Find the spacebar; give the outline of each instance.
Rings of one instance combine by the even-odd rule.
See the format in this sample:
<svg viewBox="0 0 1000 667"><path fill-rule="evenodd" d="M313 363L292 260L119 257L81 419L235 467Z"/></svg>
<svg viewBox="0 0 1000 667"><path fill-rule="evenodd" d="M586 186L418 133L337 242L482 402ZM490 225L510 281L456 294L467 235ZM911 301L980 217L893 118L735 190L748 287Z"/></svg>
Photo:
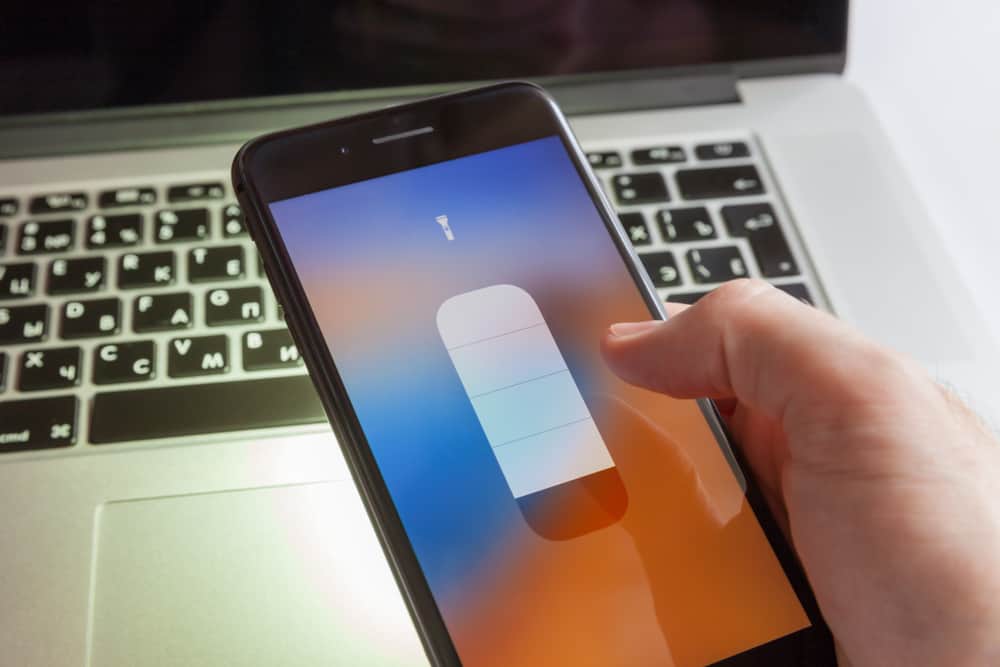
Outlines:
<svg viewBox="0 0 1000 667"><path fill-rule="evenodd" d="M303 375L235 382L217 383L98 393L94 398L90 432L90 443L101 444L315 423L325 421L326 417L309 377Z"/></svg>

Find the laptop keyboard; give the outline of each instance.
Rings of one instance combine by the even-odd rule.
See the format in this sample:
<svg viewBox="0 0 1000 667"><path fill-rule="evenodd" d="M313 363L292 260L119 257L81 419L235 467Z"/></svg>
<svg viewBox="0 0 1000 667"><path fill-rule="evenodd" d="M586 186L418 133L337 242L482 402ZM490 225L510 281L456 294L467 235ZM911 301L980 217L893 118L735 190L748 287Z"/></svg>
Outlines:
<svg viewBox="0 0 1000 667"><path fill-rule="evenodd" d="M661 298L691 305L723 281L749 277L764 278L799 299L815 305L820 294L797 239L755 142L750 136L740 139L678 141L650 147L593 149L586 155L618 213L627 237L631 241Z"/></svg>
<svg viewBox="0 0 1000 667"><path fill-rule="evenodd" d="M59 451L97 450L99 446L317 423L325 418L228 187L221 175L218 179L170 183L110 184L100 188L22 194L0 192L0 452L52 449ZM680 141L656 146L594 148L587 157L619 211L623 227L662 298L692 303L725 280L751 276L763 277L811 304L817 289L752 137L711 142Z"/></svg>

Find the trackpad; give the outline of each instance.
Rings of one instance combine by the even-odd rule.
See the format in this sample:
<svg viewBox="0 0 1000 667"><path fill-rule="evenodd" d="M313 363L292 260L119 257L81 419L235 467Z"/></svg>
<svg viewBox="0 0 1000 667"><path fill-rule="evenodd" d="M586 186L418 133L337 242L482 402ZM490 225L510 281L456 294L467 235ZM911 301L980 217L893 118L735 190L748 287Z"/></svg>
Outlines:
<svg viewBox="0 0 1000 667"><path fill-rule="evenodd" d="M99 540L93 594L90 664L96 667L127 665L322 665L343 664L426 665L426 660L399 593L354 487L347 481L108 503L98 513Z"/></svg>

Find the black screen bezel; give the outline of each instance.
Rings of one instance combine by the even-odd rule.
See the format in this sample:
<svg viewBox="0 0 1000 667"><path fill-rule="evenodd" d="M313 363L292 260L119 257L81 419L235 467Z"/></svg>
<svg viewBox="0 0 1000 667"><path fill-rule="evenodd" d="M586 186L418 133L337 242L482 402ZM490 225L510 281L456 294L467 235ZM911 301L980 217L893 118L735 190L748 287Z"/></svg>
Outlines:
<svg viewBox="0 0 1000 667"><path fill-rule="evenodd" d="M437 665L462 665L352 404L268 207L273 202L558 134L653 317L665 317L657 296L641 270L611 208L589 170L569 126L551 98L535 84L513 82L445 95L415 103L264 136L246 143L233 162L233 184L247 217L247 226L259 248L268 277L286 311L286 317L354 477L430 660ZM797 559L771 513L739 449L728 447L731 439L712 403L702 400L699 405L724 451L731 449L747 480L747 499L813 626L715 663L717 667L751 667L755 665L836 665L832 639ZM371 139L427 127L434 131L377 144Z"/></svg>
<svg viewBox="0 0 1000 667"><path fill-rule="evenodd" d="M368 88L368 80L323 79L323 73L351 65L327 54L304 52L314 57L279 61L280 52L302 53L305 45L316 41L316 35L308 36L310 27L323 25L317 20L295 30L293 24L252 22L253 7L219 16L238 25L201 22L177 16L143 15L145 27L157 29L148 40L132 44L135 17L85 9L70 21L55 19L43 7L14 13L5 73L9 90L0 92L0 119L13 119L40 114L77 114L84 112L119 114L244 108L249 99L253 105L293 101L310 103L321 97L332 102L431 94L481 82L519 77L556 85L727 73L738 76L772 76L810 72L842 72L847 48L849 0L813 0L804 10L787 1L784 6L755 7L765 22L763 28L779 29L777 37L756 41L762 26L740 24L739 11L754 13L755 6L730 3L724 14L708 6L709 15L722 21L716 27L720 43L717 53L661 54L661 59L629 62L599 61L580 69L564 69L548 63L502 71L484 72L482 78L459 72L441 73L431 69L404 79L381 78ZM166 78L179 68L168 56L192 52L201 40L197 70L174 82ZM91 90L108 88L96 98L64 90L59 97L31 97L34 81L45 81L45 88L59 90L81 86ZM261 26L259 34L244 35L238 31L242 19ZM688 26L692 32L707 41L713 36L706 26ZM275 11L276 19L295 18L297 8L283 8ZM312 67L320 78L297 80L294 74ZM322 44L338 38L333 32L321 38ZM220 52L205 51L206 46L218 43ZM398 55L390 51L381 56L387 62ZM225 69L229 54L241 55ZM90 63L90 70L74 70L81 63ZM102 82L95 73L104 73L111 78ZM235 65L254 64L245 72ZM238 87L226 88L229 82L240 82ZM58 45L66 51L49 52ZM239 49L228 43L236 38Z"/></svg>

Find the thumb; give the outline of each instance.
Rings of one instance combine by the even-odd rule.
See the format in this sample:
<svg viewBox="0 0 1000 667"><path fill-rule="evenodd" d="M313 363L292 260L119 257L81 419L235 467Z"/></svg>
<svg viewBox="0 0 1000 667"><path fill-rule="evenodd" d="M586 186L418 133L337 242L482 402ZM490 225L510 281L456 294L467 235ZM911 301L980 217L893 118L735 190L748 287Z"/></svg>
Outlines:
<svg viewBox="0 0 1000 667"><path fill-rule="evenodd" d="M821 415L823 421L844 417L843 410L866 410L884 389L887 375L900 375L906 364L888 351L872 343L840 321L797 300L763 282L745 280L728 283L666 321L614 324L602 340L602 351L611 369L630 383L680 398L736 398L739 402L782 424L791 436L796 426L815 425Z"/></svg>

